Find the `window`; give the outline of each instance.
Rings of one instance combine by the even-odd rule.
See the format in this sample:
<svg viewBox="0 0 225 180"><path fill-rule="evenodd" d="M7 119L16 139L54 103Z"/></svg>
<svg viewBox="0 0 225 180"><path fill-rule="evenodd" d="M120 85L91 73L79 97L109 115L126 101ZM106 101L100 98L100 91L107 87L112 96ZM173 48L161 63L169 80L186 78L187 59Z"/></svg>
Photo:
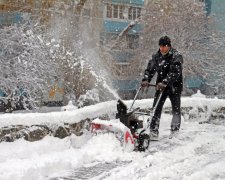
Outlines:
<svg viewBox="0 0 225 180"><path fill-rule="evenodd" d="M108 18L112 18L112 5L108 4L107 5L107 10L106 17Z"/></svg>
<svg viewBox="0 0 225 180"><path fill-rule="evenodd" d="M125 8L124 6L120 6L119 11L119 17L120 19L124 19L124 15L123 15Z"/></svg>
<svg viewBox="0 0 225 180"><path fill-rule="evenodd" d="M135 49L139 47L139 42L138 44L139 39L139 35L131 35L129 34L126 36L127 46L129 49Z"/></svg>
<svg viewBox="0 0 225 180"><path fill-rule="evenodd" d="M128 14L128 19L133 20L134 20L140 17L141 15L141 8L135 7L129 7Z"/></svg>
<svg viewBox="0 0 225 180"><path fill-rule="evenodd" d="M122 5L112 4L107 4L106 9L106 16L107 18L111 18L124 19L124 14L127 14L127 13L124 12L128 12L128 18L130 20L134 20L140 17L141 15L141 8L137 7L131 7Z"/></svg>
<svg viewBox="0 0 225 180"><path fill-rule="evenodd" d="M113 18L118 18L118 5L113 5Z"/></svg>
<svg viewBox="0 0 225 180"><path fill-rule="evenodd" d="M90 16L91 12L91 10L89 9L83 8L82 15L85 16Z"/></svg>
<svg viewBox="0 0 225 180"><path fill-rule="evenodd" d="M107 18L111 18L124 19L123 13L125 8L123 5L117 5L107 4L107 9L106 16Z"/></svg>

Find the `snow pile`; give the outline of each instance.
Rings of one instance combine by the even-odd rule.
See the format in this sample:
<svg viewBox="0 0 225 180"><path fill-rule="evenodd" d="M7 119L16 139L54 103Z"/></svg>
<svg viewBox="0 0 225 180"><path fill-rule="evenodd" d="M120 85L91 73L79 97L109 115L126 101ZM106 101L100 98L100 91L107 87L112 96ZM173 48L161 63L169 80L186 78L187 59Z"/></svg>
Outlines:
<svg viewBox="0 0 225 180"><path fill-rule="evenodd" d="M203 94L202 94L200 90L197 90L197 93L192 95L191 97L203 98L207 97Z"/></svg>
<svg viewBox="0 0 225 180"><path fill-rule="evenodd" d="M63 111L72 111L78 109L78 107L72 104L74 103L70 100L71 101L69 101L67 106L64 106L60 109Z"/></svg>
<svg viewBox="0 0 225 180"><path fill-rule="evenodd" d="M30 126L34 124L47 124L70 123L74 123L78 122L87 118L93 119L105 114L111 115L112 120L115 116L117 101L106 101L108 102L99 103L95 105L88 106L78 109L74 108L73 110L69 111L56 112L40 113L24 113L2 114L0 117L0 127L12 125L26 125ZM202 108L200 109L205 109L208 111L205 113L210 113L225 106L225 101L222 99L214 99L198 97L194 98L195 97L182 97L181 104L182 108L186 108L191 107L194 114L198 113L197 109ZM151 107L153 103L153 99L145 99L141 100L136 100L133 108L139 107L143 109ZM168 98L165 103L164 108L171 108L171 104ZM124 101L128 108L132 105L133 100Z"/></svg>
<svg viewBox="0 0 225 180"><path fill-rule="evenodd" d="M91 89L93 90L88 90L85 95L81 95L78 100L78 106L81 107L93 104L100 102L99 93L100 92L96 89Z"/></svg>

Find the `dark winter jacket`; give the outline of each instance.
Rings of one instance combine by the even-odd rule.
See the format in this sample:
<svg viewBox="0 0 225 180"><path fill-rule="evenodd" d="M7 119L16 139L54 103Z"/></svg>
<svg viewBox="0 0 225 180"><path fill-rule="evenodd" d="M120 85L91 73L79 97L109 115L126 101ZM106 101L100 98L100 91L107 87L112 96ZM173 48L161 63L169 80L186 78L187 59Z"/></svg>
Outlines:
<svg viewBox="0 0 225 180"><path fill-rule="evenodd" d="M153 55L151 60L149 62L146 71L145 69L144 77L142 81L146 81L150 82L157 71L158 76L157 77L156 83L162 82L167 85L166 89L171 89L173 93L174 92L181 93L181 92L183 88L182 66L183 62L183 58L181 54L175 49L171 48L169 52L164 56L162 55L160 51Z"/></svg>

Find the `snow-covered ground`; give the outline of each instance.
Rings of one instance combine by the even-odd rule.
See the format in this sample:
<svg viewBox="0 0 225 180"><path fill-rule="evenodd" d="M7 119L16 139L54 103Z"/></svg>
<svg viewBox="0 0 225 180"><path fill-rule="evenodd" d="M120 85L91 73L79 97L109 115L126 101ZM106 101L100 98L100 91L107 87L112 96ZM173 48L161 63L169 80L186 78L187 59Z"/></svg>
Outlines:
<svg viewBox="0 0 225 180"><path fill-rule="evenodd" d="M168 114L163 114L161 119L160 130L160 141L151 143L147 152L127 152L121 146L119 141L111 134L102 134L97 136L93 136L88 132L84 135L80 137L73 135L64 139L60 139L49 136L40 141L30 142L21 139L11 143L5 142L0 143L0 180L49 180L72 179L91 179L95 180L106 179L113 180L117 179L130 180L159 180L163 179L178 180L212 180L216 179L220 180L225 179L225 123L215 125L206 123L200 125L198 119L189 121L183 118L180 132L178 136L172 139L168 139L170 123L172 117ZM30 113L0 114L0 127L15 124L23 124L28 125L40 123L50 123L71 122L78 121L87 117L96 117L100 114L116 112L116 101L111 101L80 109L76 109L69 111L42 113ZM208 99L199 96L195 96L190 98L182 98L182 107L209 105L211 109L221 106L225 107L225 100L213 99ZM151 98L144 100L137 100L135 106L145 107L150 106L152 102ZM170 106L170 102L166 101L165 107ZM129 107L132 101L126 101Z"/></svg>

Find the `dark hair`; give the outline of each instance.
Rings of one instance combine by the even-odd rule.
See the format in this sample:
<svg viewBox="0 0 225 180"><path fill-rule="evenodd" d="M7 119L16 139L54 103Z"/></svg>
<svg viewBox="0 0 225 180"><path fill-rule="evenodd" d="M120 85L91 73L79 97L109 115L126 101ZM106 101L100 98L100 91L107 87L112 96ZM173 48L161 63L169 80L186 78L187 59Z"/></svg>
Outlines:
<svg viewBox="0 0 225 180"><path fill-rule="evenodd" d="M171 41L169 37L168 36L164 36L160 38L159 41L159 46L167 46L165 45L170 46L171 46Z"/></svg>

